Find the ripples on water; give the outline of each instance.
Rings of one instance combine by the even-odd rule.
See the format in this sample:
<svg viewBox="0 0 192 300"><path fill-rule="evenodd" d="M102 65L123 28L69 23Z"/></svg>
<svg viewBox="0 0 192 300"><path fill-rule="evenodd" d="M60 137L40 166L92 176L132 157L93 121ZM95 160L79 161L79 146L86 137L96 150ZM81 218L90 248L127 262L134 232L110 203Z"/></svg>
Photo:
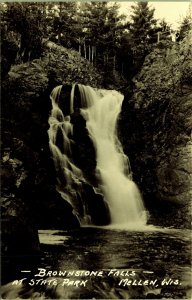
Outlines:
<svg viewBox="0 0 192 300"><path fill-rule="evenodd" d="M38 273L37 268L45 268L48 270L75 271L80 270L94 270L103 271L103 276L98 276L66 277L72 281L81 280L88 280L85 286L63 285L63 280L67 278L55 276L47 279L55 279L57 282L56 286L42 285L31 286L27 284L16 286L9 283L3 286L2 291L2 299L96 299L191 299L190 247L191 245L189 230L163 229L148 226L144 231L133 230L129 231L111 227L99 228L86 227L70 231L39 231L39 233L43 255L37 258L38 261L29 268L33 271L24 277L29 277L28 281L29 283L31 278L39 279L41 277L34 277L34 274ZM135 275L115 276L114 271L110 274L111 269L135 271ZM156 285L132 285L135 279L136 284L149 280L149 281L157 279ZM163 279L172 280L169 285L162 285ZM21 263L18 266L18 275L20 270L27 267ZM121 279L131 280L128 285L126 281L120 283Z"/></svg>

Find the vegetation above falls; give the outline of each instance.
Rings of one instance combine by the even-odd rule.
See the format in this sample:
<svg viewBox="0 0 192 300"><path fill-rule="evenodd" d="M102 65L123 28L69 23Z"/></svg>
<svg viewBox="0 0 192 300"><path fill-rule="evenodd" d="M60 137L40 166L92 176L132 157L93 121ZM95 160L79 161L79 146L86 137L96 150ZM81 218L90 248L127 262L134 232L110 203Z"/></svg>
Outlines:
<svg viewBox="0 0 192 300"><path fill-rule="evenodd" d="M157 43L164 43L174 40L180 41L184 39L191 26L191 7L189 7L187 14L181 23L177 32L174 31L171 25L164 20L158 20L154 18L154 9L150 6L148 2L139 2L130 7L130 11L127 11L127 15L121 15L120 3L104 2L65 2L49 2L39 3L35 2L23 3L2 2L0 5L1 11L2 51L2 75L6 74L13 63L23 63L41 57L44 51L44 41L48 40L72 50L76 50L83 57L99 69L99 73L104 72L109 78L112 71L117 71L124 79L130 79L138 72L142 65L146 56L156 47Z"/></svg>

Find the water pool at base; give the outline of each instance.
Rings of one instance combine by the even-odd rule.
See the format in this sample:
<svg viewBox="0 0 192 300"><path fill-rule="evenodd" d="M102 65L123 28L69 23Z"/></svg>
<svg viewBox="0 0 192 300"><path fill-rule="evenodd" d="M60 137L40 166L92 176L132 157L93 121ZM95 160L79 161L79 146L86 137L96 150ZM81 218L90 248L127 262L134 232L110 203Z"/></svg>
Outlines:
<svg viewBox="0 0 192 300"><path fill-rule="evenodd" d="M67 231L45 230L40 230L39 235L42 253L38 256L33 261L29 258L23 261L18 258L18 265L16 261L14 265L15 275L10 278L10 282L5 284L2 288L2 299L39 299L191 299L191 257L190 252L191 242L189 230L150 228L146 231L132 231L110 228L102 228L86 227L81 229ZM21 286L13 284L13 280L24 278L26 277ZM31 272L21 274L21 270L27 271Z"/></svg>

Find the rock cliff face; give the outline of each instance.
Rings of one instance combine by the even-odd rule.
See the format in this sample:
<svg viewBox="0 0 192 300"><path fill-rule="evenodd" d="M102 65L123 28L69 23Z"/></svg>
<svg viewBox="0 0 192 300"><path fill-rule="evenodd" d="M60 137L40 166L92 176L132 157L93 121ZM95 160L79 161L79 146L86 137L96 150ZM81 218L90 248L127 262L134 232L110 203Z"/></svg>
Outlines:
<svg viewBox="0 0 192 300"><path fill-rule="evenodd" d="M3 253L9 253L12 251L19 254L35 252L39 250L38 237L37 228L60 228L58 229L78 227L79 223L72 213L72 209L68 203L63 200L56 190L56 176L54 166L49 149L47 132L48 128L48 118L51 107L51 102L49 96L51 91L56 85L65 84L67 92L67 86L72 83L79 82L93 86L100 86L102 81L101 77L92 66L77 53L55 45L52 43L45 46L44 56L38 60L34 60L28 63L13 66L2 82L2 155L3 159L2 164L2 196L3 200L2 209L2 231Z"/></svg>
<svg viewBox="0 0 192 300"><path fill-rule="evenodd" d="M192 197L191 191L192 175L191 164L192 144L188 144L185 146L180 146L176 147L174 151L166 158L162 159L159 164L157 171L158 183L158 189L160 198L164 200L173 201L182 204L190 203L191 195Z"/></svg>
<svg viewBox="0 0 192 300"><path fill-rule="evenodd" d="M181 44L176 43L169 45L168 50L164 45L160 45L147 57L140 73L135 77L134 82L133 94L129 102L124 103L125 109L122 113L120 124L121 129L121 138L124 145L125 151L130 157L135 177L144 195L147 205L152 210L155 205L158 209L160 214L166 215L166 224L170 226L172 225L185 226L189 225L189 219L191 192L192 172L192 148L191 131L192 119L191 115L192 107L192 89L191 85L192 79L192 51L190 43L191 36L188 36ZM170 206L174 207L175 215L180 214L176 222L171 218L167 219L167 217L171 210Z"/></svg>

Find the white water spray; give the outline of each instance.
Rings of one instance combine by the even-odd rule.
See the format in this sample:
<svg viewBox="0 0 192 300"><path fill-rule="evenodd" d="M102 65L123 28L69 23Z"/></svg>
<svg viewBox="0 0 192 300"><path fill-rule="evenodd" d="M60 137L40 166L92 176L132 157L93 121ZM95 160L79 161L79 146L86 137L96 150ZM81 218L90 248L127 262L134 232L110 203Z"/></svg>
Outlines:
<svg viewBox="0 0 192 300"><path fill-rule="evenodd" d="M81 97L81 113L86 121L86 126L95 148L96 152L96 172L98 179L100 188L109 207L112 224L126 224L130 226L146 224L146 215L140 193L136 185L132 180L131 176L131 172L128 159L123 152L122 147L118 139L116 128L118 118L124 96L116 91L98 90L92 88L88 86L78 85ZM73 164L70 146L70 140L69 136L72 135L73 128L70 122L70 116L65 117L57 104L57 100L61 91L61 87L57 87L53 91L51 95L53 109L49 121L50 127L49 131L50 147L52 151L56 167L61 164L66 180L66 187L59 190L71 205L74 209L78 211L77 201L73 197L77 198L74 192L74 182L77 189L80 188L81 182L84 180L82 171ZM64 153L62 154L56 143L56 137L59 127L62 132L64 144ZM74 85L72 88L70 103L70 112L73 113L74 109ZM86 209L86 205L84 205L83 214L87 214Z"/></svg>

